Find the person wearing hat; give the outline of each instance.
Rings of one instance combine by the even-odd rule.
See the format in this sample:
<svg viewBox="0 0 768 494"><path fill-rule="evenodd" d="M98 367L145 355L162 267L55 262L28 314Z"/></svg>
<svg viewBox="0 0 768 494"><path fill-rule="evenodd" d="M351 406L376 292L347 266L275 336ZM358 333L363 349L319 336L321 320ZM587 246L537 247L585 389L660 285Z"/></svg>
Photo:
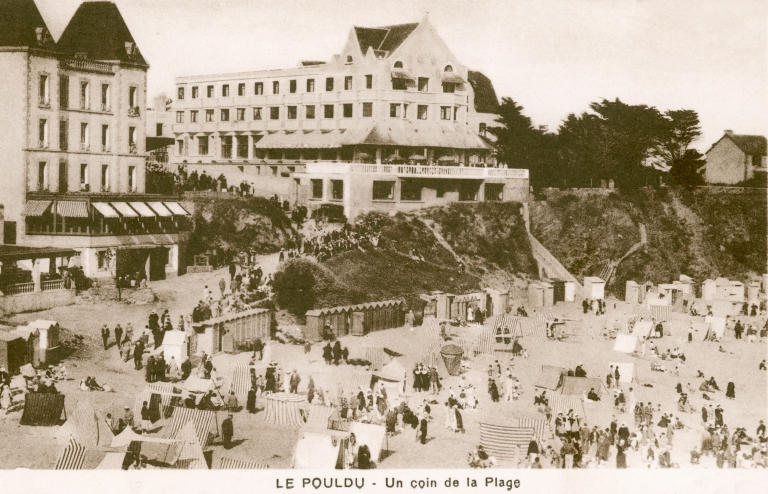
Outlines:
<svg viewBox="0 0 768 494"><path fill-rule="evenodd" d="M109 340L110 332L109 327L105 323L101 329L101 335L103 343L103 347L106 351L109 345Z"/></svg>
<svg viewBox="0 0 768 494"><path fill-rule="evenodd" d="M134 415L129 406L125 406L122 419L126 426L129 427L133 428L134 426Z"/></svg>
<svg viewBox="0 0 768 494"><path fill-rule="evenodd" d="M224 419L222 423L222 432L223 444L225 449L230 449L232 446L232 440L234 432L233 427L233 414L229 412L227 418Z"/></svg>

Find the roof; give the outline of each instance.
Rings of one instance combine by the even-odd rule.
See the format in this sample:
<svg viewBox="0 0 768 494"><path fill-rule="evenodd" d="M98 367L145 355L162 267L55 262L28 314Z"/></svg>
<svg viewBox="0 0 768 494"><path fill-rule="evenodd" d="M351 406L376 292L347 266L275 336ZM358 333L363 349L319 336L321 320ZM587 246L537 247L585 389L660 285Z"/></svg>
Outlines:
<svg viewBox="0 0 768 494"><path fill-rule="evenodd" d="M48 30L47 26L33 0L0 0L0 46L11 47L32 46L37 45L35 29L38 27L44 27L47 32Z"/></svg>
<svg viewBox="0 0 768 494"><path fill-rule="evenodd" d="M147 63L136 46L132 55L126 49L126 42L136 43L116 5L111 2L97 1L95 2L85 2L80 5L59 39L58 46L60 51L73 55L77 53L85 53L94 60L116 60L138 64L147 66Z"/></svg>
<svg viewBox="0 0 768 494"><path fill-rule="evenodd" d="M415 29L420 24L416 23L403 24L375 27L353 27L362 52L365 54L369 47L378 50L387 52L387 55L396 50Z"/></svg>
<svg viewBox="0 0 768 494"><path fill-rule="evenodd" d="M758 135L735 134L727 132L719 139L704 153L710 153L708 152L724 139L730 139L743 152L747 155L765 156L768 147L766 137Z"/></svg>
<svg viewBox="0 0 768 494"><path fill-rule="evenodd" d="M334 313L338 313L350 311L360 311L375 308L402 305L404 301L400 300L388 300L384 301L379 301L347 306L340 306L310 310L306 312L306 316L317 316Z"/></svg>
<svg viewBox="0 0 768 494"><path fill-rule="evenodd" d="M62 257L71 256L77 254L76 250L63 248L45 247L28 247L12 245L0 245L0 261L9 262L17 260L54 257L58 256Z"/></svg>
<svg viewBox="0 0 768 494"><path fill-rule="evenodd" d="M474 91L474 106L476 111L482 113L497 113L499 106L498 99L492 83L489 78L480 72L474 71L468 71L468 80Z"/></svg>
<svg viewBox="0 0 768 494"><path fill-rule="evenodd" d="M487 147L480 137L465 126L453 125L436 125L422 126L403 120L376 123L366 138L357 144L405 146L414 147L438 147L466 149L486 149Z"/></svg>

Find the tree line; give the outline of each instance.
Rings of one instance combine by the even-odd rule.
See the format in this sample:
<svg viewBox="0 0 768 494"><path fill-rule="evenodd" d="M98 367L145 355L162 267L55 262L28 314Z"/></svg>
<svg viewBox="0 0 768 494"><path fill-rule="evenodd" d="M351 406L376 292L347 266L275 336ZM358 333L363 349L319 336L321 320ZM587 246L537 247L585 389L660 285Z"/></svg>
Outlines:
<svg viewBox="0 0 768 494"><path fill-rule="evenodd" d="M535 127L520 105L511 98L502 98L496 125L487 130L496 139L488 139L496 151L498 161L512 168L528 168L530 175L530 183L534 188L549 187L593 187L612 179L618 188L632 188L657 185L662 183L692 186L704 183L699 170L705 163L703 155L689 146L702 134L697 112L689 109L669 110L662 112L653 106L627 104L618 99L590 103L589 110L578 115L570 114L563 121L555 134L544 127Z"/></svg>

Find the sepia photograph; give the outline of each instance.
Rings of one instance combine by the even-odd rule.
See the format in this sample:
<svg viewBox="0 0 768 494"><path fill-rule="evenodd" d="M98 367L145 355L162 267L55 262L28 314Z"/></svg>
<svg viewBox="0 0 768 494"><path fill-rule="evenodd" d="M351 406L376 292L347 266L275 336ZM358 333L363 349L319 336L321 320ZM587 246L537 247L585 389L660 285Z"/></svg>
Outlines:
<svg viewBox="0 0 768 494"><path fill-rule="evenodd" d="M519 489L509 471L583 469L699 472L768 468L768 160L768 66L767 3L762 0L715 1L345 0L0 0L0 472L14 470L81 471L191 470L296 471L266 487L330 490L377 488L439 490L450 471L473 471L483 479L451 487L509 491ZM422 485L400 481L396 471L428 471ZM327 481L299 477L310 469L338 476ZM360 470L396 472L382 481Z"/></svg>

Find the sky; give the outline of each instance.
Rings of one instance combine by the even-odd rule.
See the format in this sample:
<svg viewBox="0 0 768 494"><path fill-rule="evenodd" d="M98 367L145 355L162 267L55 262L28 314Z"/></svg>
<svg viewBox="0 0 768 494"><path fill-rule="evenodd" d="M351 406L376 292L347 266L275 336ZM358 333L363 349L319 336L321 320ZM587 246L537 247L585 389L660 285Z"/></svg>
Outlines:
<svg viewBox="0 0 768 494"><path fill-rule="evenodd" d="M459 61L471 69L485 73L493 81L498 97L512 97L537 126L545 125L554 131L568 114L584 112L592 101L618 98L627 103L655 106L660 110L687 108L698 111L704 134L693 146L704 152L727 128L743 134L765 134L768 127L768 2L762 0L524 0L279 0L115 0L144 57L149 61L148 97L164 92L173 94L175 76L292 67L303 59L327 60L341 49L353 25L371 26L420 21L426 14ZM56 39L82 0L35 0Z"/></svg>

